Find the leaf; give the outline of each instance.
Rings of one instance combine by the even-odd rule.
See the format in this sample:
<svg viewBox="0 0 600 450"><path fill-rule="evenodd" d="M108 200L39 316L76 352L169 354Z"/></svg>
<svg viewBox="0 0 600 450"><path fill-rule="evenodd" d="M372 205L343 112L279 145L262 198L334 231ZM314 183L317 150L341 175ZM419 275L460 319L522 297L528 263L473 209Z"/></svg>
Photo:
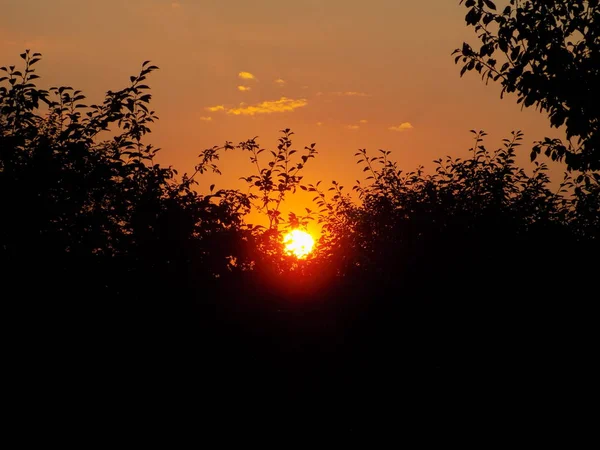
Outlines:
<svg viewBox="0 0 600 450"><path fill-rule="evenodd" d="M465 16L465 20L467 24L468 25L476 25L480 19L482 14L480 10L474 8L469 11L469 13Z"/></svg>
<svg viewBox="0 0 600 450"><path fill-rule="evenodd" d="M496 10L496 7L494 3L490 0L484 0L484 3L492 10Z"/></svg>
<svg viewBox="0 0 600 450"><path fill-rule="evenodd" d="M522 47L518 46L514 48L513 48L511 52L510 59L514 61L515 60L517 59L520 54L521 48Z"/></svg>
<svg viewBox="0 0 600 450"><path fill-rule="evenodd" d="M508 43L506 39L500 38L498 41L498 45L501 51L505 53L508 52Z"/></svg>

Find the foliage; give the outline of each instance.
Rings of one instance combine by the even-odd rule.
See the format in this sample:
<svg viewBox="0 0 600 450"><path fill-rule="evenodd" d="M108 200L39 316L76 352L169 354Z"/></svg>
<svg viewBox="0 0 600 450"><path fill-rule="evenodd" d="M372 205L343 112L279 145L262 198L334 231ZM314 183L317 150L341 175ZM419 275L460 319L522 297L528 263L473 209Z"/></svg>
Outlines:
<svg viewBox="0 0 600 450"><path fill-rule="evenodd" d="M472 159L439 159L435 173L427 176L422 168L406 173L399 169L387 150L371 157L364 148L356 154L367 176L365 185L358 182L351 195L335 180L327 191L316 184L302 184L301 170L317 153L315 143L298 152L293 146L291 129L284 129L276 150L266 152L254 138L234 145L230 142L201 151L193 174L184 174L178 182L176 170L153 163L157 150L143 141L157 115L147 107L151 98L145 79L156 67L145 61L139 75L130 78L130 87L114 92L109 90L102 105L83 105L84 95L68 86L42 90L35 87L35 67L41 55L24 52L25 70L8 69L7 87L2 86L0 134L2 152L0 178L3 209L11 219L1 222L2 257L17 275L34 266L49 279L67 279L73 270L81 281L99 287L99 293L143 296L146 292L159 293L176 285L197 291L199 278L214 287L218 279L229 279L237 272L247 272L264 283L290 284L289 272L300 280L317 277L322 283L357 272L392 279L414 273L415 267L455 253L455 246L463 247L462 258L486 242L497 250L537 235L541 241L547 230L558 230L576 241L597 240L599 200L598 175L590 173L566 177L556 193L551 192L545 166L537 163L532 177L514 165L515 150L523 136L518 132L496 152L490 152L481 144L485 133L476 133ZM204 195L196 192L197 177L208 171L221 173L217 164L222 150L250 153L250 162L257 172L245 178L249 193L224 188ZM303 228L316 217L324 229L314 256L302 262L283 252L282 229ZM315 193L316 213L307 208L305 216L291 213L285 221L280 212L286 195L299 189ZM270 226L266 229L245 223L245 216L252 207L265 214ZM396 254L406 255L399 263ZM487 258L495 257L490 247Z"/></svg>
<svg viewBox="0 0 600 450"><path fill-rule="evenodd" d="M266 150L259 146L254 138L239 144L237 148L251 153L250 161L256 168L257 174L241 178L249 184L250 189L255 188L259 189L259 195L251 194L251 200L258 200L257 209L261 212L265 213L269 221L269 228L276 228L282 222L280 208L287 192L295 193L303 177L298 175L310 158L314 158L317 153L314 143L304 149L304 154L300 155L300 161L294 162L291 155L297 154L297 150L293 149L291 137L293 133L290 129L281 130L282 136L277 147L277 151L270 150L272 157L267 163L265 167L261 167L259 155ZM302 220L291 214L290 219L291 226L296 227L300 225Z"/></svg>
<svg viewBox="0 0 600 450"><path fill-rule="evenodd" d="M482 144L486 133L471 131L476 135L471 158L465 160L449 158L437 160L435 173L427 175L422 168L405 174L390 157L390 151L380 150L379 156L370 156L363 148L356 155L368 176L365 184L357 183L353 188L362 203L354 205L348 196L341 195L342 187L336 184L332 185L335 194L331 200L319 200L327 205L321 218L328 233L321 241L321 250L332 265L336 264L340 274L362 273L361 277L373 276L381 283L402 284L405 289L426 277L449 281L461 277L464 271L471 272L473 284L485 281L489 275L516 266L528 271L538 270L532 262L522 258L528 254L535 262L543 254L559 265L560 258L577 253L583 244L598 245L600 225L600 177L591 175L567 176L554 192L544 164L536 163L533 174L529 175L515 164L516 149L522 139L522 133L516 132L496 151L490 151Z"/></svg>
<svg viewBox="0 0 600 450"><path fill-rule="evenodd" d="M143 142L156 116L148 107L151 97L145 79L157 67L145 62L139 75L131 77L128 88L108 92L102 104L86 106L81 92L67 86L43 90L36 87L35 65L41 57L28 51L21 55L25 63L24 71L7 68L7 86L0 87L0 171L1 207L5 214L0 230L2 260L18 275L42 274L53 284L72 279L103 295L117 295L125 289L135 297L153 289L150 280L156 283L168 273L174 282L192 269L209 277L225 273L229 268L229 257L245 233L243 219L250 206L247 197L235 191L225 189L203 196L192 190L195 174L218 169L214 163L215 149L205 149L194 174L177 182L175 169L154 164L154 157L159 150Z"/></svg>
<svg viewBox="0 0 600 450"><path fill-rule="evenodd" d="M515 155L523 134L516 132L493 152L482 143L486 133L473 131L475 139L470 159L437 159L435 171L429 174L421 167L405 173L384 149L373 157L364 148L355 153L367 178L348 192L335 180L329 188L304 182L301 171L317 153L315 143L296 152L290 129L284 129L276 150L267 153L254 138L234 146L231 142L203 150L193 172L179 177L175 170L153 162L158 150L145 142L156 115L149 107L151 96L144 80L157 68L146 61L126 89L108 91L101 105L84 106L82 93L68 86L41 90L34 84L40 54L23 53L24 71L9 68L0 88L0 250L4 292L19 292L14 302L42 313L37 325L45 340L63 326L67 335L60 347L76 346L73 361L81 365L81 355L91 355L93 372L99 365L89 343L95 339L101 349L112 338L111 361L119 354L118 371L144 351L154 374L170 374L176 386L185 372L197 386L199 377L216 374L205 386L236 386L242 378L280 382L285 368L297 385L310 386L311 375L328 367L331 385L364 383L364 375L380 384L383 375L390 384L403 367L427 371L469 361L477 368L507 339L507 322L514 348L521 348L523 332L513 317L532 317L540 321L554 301L593 288L596 266L586 260L599 252L600 241L600 177L592 172L566 177L558 188L552 191L545 164L537 163L531 176L515 165ZM224 150L248 155L256 172L246 177L248 192L210 187L207 195L197 192L197 178L209 171L221 173L217 161ZM298 261L282 251L281 230L304 227L315 218L324 228L313 257ZM313 193L316 210L283 219L280 206L298 189ZM253 207L264 214L270 226L264 228L246 223L246 215ZM124 328L130 333L115 333L115 325L128 312ZM172 369L176 354L180 371Z"/></svg>
<svg viewBox="0 0 600 450"><path fill-rule="evenodd" d="M564 144L560 140L547 138L534 147L530 155L533 161L541 152L555 160L564 160L569 169L588 171L600 171L600 108L596 99L600 96L600 3L596 0L551 1L529 0L510 0L505 8L500 13L493 2L488 0L461 0L469 10L465 18L467 25L473 26L482 45L478 50L466 43L455 51L457 64L460 59L464 64L460 74L473 70L477 71L487 83L490 79L502 83L502 94L516 92L520 103L525 107L533 106L548 114L551 126L558 127L565 126L568 143Z"/></svg>
<svg viewBox="0 0 600 450"><path fill-rule="evenodd" d="M256 272L263 272L265 277L277 278L278 276L291 270L301 271L306 264L290 255L285 254L283 246L283 232L295 229L306 229L309 221L313 220L312 210L306 209L306 215L299 215L289 211L287 219L282 216L281 209L287 194L294 194L298 188L306 190L305 186L301 184L303 178L301 172L310 159L314 159L317 152L315 143L305 147L302 152L293 148L292 137L294 133L289 129L280 130L282 135L278 141L277 149L268 152L258 144L257 137L241 142L237 146L227 143L228 148L250 154L249 160L256 173L240 178L248 184L248 198L252 206L268 220L268 228L264 230L262 225L252 226L254 232L253 267ZM270 155L265 161L265 155Z"/></svg>

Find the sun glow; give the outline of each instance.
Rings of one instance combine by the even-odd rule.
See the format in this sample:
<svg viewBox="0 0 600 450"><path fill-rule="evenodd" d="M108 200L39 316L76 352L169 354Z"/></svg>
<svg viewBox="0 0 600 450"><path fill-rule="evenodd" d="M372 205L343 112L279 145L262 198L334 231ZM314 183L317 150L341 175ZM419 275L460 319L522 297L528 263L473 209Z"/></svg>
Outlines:
<svg viewBox="0 0 600 450"><path fill-rule="evenodd" d="M295 256L300 259L305 258L312 251L314 244L314 240L310 234L296 228L285 235L283 241L286 253Z"/></svg>

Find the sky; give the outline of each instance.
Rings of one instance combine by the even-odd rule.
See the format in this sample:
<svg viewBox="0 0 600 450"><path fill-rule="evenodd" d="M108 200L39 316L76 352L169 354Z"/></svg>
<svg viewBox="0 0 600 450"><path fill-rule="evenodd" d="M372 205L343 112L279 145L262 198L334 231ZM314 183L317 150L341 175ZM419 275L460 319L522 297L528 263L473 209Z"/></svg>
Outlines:
<svg viewBox="0 0 600 450"><path fill-rule="evenodd" d="M516 161L528 169L530 143L546 136L562 137L561 131L549 128L547 117L531 109L522 111L514 95L500 99L500 86L492 83L486 86L477 73L467 73L462 79L450 53L465 41L476 43L475 31L465 25L466 8L456 0L303 0L299 1L269 0L0 0L0 65L17 64L24 49L42 53L43 59L36 67L41 88L67 84L83 91L91 104L102 101L105 91L126 88L130 75L138 74L143 61L150 60L161 68L148 79L153 95L152 105L159 118L147 142L161 148L158 162L175 167L180 173L193 171L200 150L229 141L236 143L258 136L258 143L268 149L276 147L280 129L291 128L298 150L314 142L319 153L303 172L306 183L338 181L349 189L363 175L354 155L362 147L374 154L379 149L390 150L401 168L409 172L420 165L433 171L433 160L447 156L466 157L472 142L471 129L487 131L486 146L496 149L512 130L523 130L526 138ZM200 190L215 182L218 188L243 187L240 177L253 174L247 153L227 152L219 164L224 175L200 178ZM287 203L291 208L312 207L301 194ZM562 178L562 167L552 166L553 179Z"/></svg>

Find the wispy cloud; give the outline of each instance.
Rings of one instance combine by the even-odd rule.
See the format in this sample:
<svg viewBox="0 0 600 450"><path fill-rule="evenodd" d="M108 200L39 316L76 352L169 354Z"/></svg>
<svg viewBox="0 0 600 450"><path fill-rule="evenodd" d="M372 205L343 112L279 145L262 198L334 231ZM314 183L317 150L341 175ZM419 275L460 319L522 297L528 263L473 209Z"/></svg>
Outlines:
<svg viewBox="0 0 600 450"><path fill-rule="evenodd" d="M279 84L277 85L282 86L286 84L286 81L280 78L279 78L275 80L274 79L274 83Z"/></svg>
<svg viewBox="0 0 600 450"><path fill-rule="evenodd" d="M292 111L298 108L305 107L308 103L306 99L296 99L298 100L282 97L278 100L270 101L265 101L255 105L245 105L227 110L227 114L240 115L245 115L266 114Z"/></svg>
<svg viewBox="0 0 600 450"><path fill-rule="evenodd" d="M257 80L255 76L251 73L243 71L238 73L238 77L241 79L248 80Z"/></svg>
<svg viewBox="0 0 600 450"><path fill-rule="evenodd" d="M201 119L199 120L204 121L212 121L212 117L208 116L203 116L199 118Z"/></svg>
<svg viewBox="0 0 600 450"><path fill-rule="evenodd" d="M323 122L317 122L316 125L320 127L321 126L323 125Z"/></svg>
<svg viewBox="0 0 600 450"><path fill-rule="evenodd" d="M258 114L265 114L290 112L307 105L308 101L305 99L293 99L285 97L281 97L279 100L265 101L252 105L246 105L245 103L241 103L238 107L226 108L221 105L205 108L210 111L224 111L228 114L233 115L247 115L252 116Z"/></svg>
<svg viewBox="0 0 600 450"><path fill-rule="evenodd" d="M175 9L182 7L180 6L182 5L178 2L172 2L171 5L172 8Z"/></svg>
<svg viewBox="0 0 600 450"><path fill-rule="evenodd" d="M340 91L336 92L332 92L331 95L340 96L359 97L367 97L370 95L368 94L363 92L353 91L345 91L343 92Z"/></svg>
<svg viewBox="0 0 600 450"><path fill-rule="evenodd" d="M389 127L389 130L394 131L401 132L412 129L414 128L411 123L407 122L404 122L397 126L395 126Z"/></svg>
<svg viewBox="0 0 600 450"><path fill-rule="evenodd" d="M352 124L346 125L346 129L351 130L356 130L360 129L360 125L362 124L366 124L368 122L366 119L362 119L358 121L358 124Z"/></svg>
<svg viewBox="0 0 600 450"><path fill-rule="evenodd" d="M246 91L250 91L251 89L250 87L242 85L238 85L237 88L238 90L243 92Z"/></svg>

